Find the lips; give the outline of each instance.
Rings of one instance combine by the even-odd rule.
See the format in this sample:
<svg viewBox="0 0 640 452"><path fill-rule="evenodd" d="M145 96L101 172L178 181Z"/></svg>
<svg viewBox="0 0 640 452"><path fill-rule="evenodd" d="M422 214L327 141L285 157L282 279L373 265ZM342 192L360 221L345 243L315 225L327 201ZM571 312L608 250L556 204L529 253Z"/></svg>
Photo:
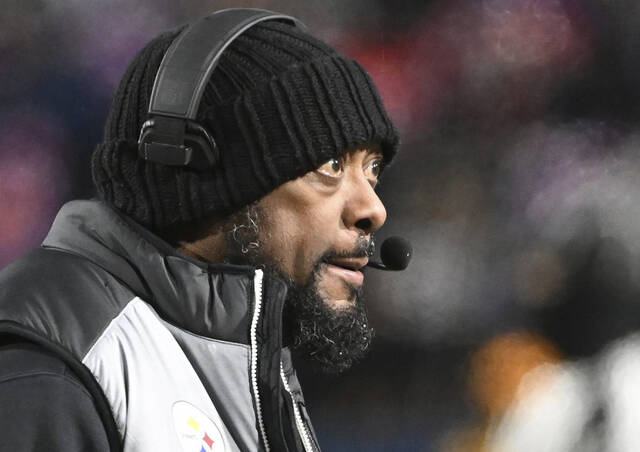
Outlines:
<svg viewBox="0 0 640 452"><path fill-rule="evenodd" d="M363 267L367 265L368 261L368 257L349 257L347 258L334 258L329 260L329 264L349 270L354 271L359 271Z"/></svg>
<svg viewBox="0 0 640 452"><path fill-rule="evenodd" d="M360 270L363 267L367 264L369 258L363 257L365 258L335 258L326 263L328 271L334 275L342 279L349 284L353 286L361 286L363 282L364 277Z"/></svg>

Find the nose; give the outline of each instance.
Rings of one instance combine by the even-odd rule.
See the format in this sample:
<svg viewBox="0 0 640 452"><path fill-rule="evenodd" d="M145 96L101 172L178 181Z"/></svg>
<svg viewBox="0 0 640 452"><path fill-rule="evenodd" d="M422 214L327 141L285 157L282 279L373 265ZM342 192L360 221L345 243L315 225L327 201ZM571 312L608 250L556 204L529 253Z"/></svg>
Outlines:
<svg viewBox="0 0 640 452"><path fill-rule="evenodd" d="M354 183L349 197L346 202L343 216L343 220L348 229L357 229L359 234L370 234L374 232L382 226L386 219L386 210L382 202L373 188L365 177L359 177Z"/></svg>

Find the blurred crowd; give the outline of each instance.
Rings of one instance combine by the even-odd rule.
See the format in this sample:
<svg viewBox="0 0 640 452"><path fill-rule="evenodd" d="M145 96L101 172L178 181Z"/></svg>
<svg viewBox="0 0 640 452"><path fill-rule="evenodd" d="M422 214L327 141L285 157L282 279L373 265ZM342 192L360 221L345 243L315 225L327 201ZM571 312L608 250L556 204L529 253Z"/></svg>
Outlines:
<svg viewBox="0 0 640 452"><path fill-rule="evenodd" d="M102 124L119 77L136 50L156 34L217 9L235 6L264 7L299 17L317 35L362 63L372 76L402 136L403 146L396 163L386 171L379 190L390 216L378 239L397 234L412 240L415 258L403 273L371 272L367 276L368 307L378 336L370 357L344 376L328 380L304 371L302 380L321 443L330 451L640 451L640 434L635 434L640 401L640 313L640 126L640 33L640 6L633 0L487 0L471 1L365 0L301 2L290 0L236 1L8 0L0 16L0 268L40 242L59 207L69 199L93 196L88 158L102 135Z"/></svg>

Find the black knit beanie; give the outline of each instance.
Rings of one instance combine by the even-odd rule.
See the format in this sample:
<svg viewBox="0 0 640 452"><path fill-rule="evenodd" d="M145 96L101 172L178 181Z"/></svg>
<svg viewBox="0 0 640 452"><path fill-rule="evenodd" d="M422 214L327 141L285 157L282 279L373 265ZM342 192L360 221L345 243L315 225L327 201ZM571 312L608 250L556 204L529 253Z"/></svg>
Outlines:
<svg viewBox="0 0 640 452"><path fill-rule="evenodd" d="M166 50L181 30L164 33L153 40L137 54L125 73L115 94L105 127L104 141L98 145L92 156L93 179L100 197L113 206L152 230L160 230L177 223L190 223L221 213L234 211L262 197L278 186L316 168L328 160L339 156L352 146L374 142L380 144L385 160L390 161L398 148L398 135L386 113L376 89L367 73L360 65L292 25L274 21L267 21L254 26L237 38L223 53L204 93L197 119L214 137L220 149L221 160L214 169L202 172L148 162L138 158L137 140L147 112L155 75Z"/></svg>

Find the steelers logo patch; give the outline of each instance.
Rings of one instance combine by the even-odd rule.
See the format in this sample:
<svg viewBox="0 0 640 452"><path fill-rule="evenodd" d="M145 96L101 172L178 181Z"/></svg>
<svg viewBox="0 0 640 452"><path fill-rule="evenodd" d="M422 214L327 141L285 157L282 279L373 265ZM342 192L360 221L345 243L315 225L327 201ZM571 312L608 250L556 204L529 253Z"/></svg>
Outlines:
<svg viewBox="0 0 640 452"><path fill-rule="evenodd" d="M190 403L183 401L174 403L172 410L175 428L181 445L184 452L222 452L226 451L224 439L220 430L211 419L210 419L200 410Z"/></svg>

